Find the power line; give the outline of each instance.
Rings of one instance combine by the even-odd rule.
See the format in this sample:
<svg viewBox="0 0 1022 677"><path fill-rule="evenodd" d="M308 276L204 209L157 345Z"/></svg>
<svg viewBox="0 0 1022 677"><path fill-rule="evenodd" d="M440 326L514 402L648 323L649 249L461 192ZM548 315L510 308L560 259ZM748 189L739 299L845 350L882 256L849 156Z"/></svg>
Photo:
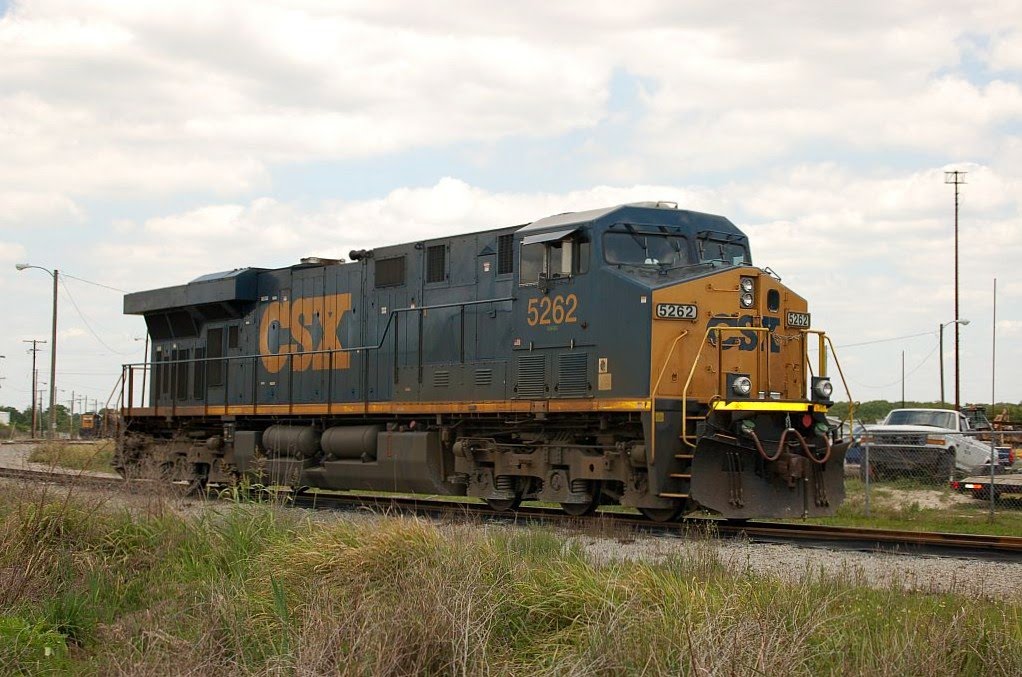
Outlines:
<svg viewBox="0 0 1022 677"><path fill-rule="evenodd" d="M846 348L862 346L897 341L925 336L934 334L934 332L931 331L895 337L861 342L857 343L839 345L838 348Z"/></svg>
<svg viewBox="0 0 1022 677"><path fill-rule="evenodd" d="M119 351L111 347L102 340L99 335L95 332L76 302L67 285L61 279L61 284L64 289L66 295L71 302L78 315L89 331L97 341L112 353L120 355L128 355L128 352Z"/></svg>
<svg viewBox="0 0 1022 677"><path fill-rule="evenodd" d="M60 275L64 278L69 278L102 288L121 293L129 293L125 290L117 288L111 286L77 277L64 272Z"/></svg>
<svg viewBox="0 0 1022 677"><path fill-rule="evenodd" d="M897 384L902 382L903 378L899 378L892 382L881 385L871 385L860 382L856 382L857 385L865 388L874 389L883 389ZM905 374L906 377L913 374L921 368L929 359L937 349L936 345L914 368ZM855 382L853 378L848 380Z"/></svg>

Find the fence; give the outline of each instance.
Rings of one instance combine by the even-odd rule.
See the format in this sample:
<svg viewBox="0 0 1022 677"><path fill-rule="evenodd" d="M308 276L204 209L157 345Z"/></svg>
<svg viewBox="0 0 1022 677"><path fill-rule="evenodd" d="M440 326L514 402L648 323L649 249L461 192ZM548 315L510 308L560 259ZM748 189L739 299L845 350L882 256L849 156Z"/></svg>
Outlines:
<svg viewBox="0 0 1022 677"><path fill-rule="evenodd" d="M853 509L860 507L865 516L873 517L887 508L936 508L952 512L959 508L974 513L982 504L992 520L998 510L1010 510L1014 514L1022 514L1022 430L951 433L936 428L931 432L920 432L917 425L905 430L867 430L859 435L847 452L845 464L846 484ZM859 503L854 495L861 489L863 500Z"/></svg>

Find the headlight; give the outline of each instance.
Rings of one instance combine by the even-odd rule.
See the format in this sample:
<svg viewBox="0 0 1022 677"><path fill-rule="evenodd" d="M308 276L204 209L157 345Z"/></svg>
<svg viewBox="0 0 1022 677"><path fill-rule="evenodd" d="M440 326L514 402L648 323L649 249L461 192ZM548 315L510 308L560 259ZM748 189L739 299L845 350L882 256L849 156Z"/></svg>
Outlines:
<svg viewBox="0 0 1022 677"><path fill-rule="evenodd" d="M812 388L814 399L826 400L830 400L833 390L833 386L828 378L815 377L813 380Z"/></svg>
<svg viewBox="0 0 1022 677"><path fill-rule="evenodd" d="M746 376L739 376L732 381L732 389L735 394L742 397L746 397L751 393L752 387L752 383L750 378Z"/></svg>
<svg viewBox="0 0 1022 677"><path fill-rule="evenodd" d="M752 307L754 301L752 293L746 292L741 295L741 305L746 308Z"/></svg>
<svg viewBox="0 0 1022 677"><path fill-rule="evenodd" d="M752 278L744 277L740 281L740 287L742 292L752 293L754 287L754 282Z"/></svg>

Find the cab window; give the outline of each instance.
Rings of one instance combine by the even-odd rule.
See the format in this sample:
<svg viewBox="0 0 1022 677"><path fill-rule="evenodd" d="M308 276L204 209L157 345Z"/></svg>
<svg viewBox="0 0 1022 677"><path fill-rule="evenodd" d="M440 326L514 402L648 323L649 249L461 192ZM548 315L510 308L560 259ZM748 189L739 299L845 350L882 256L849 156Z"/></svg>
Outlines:
<svg viewBox="0 0 1022 677"><path fill-rule="evenodd" d="M710 238L699 238L698 243L701 262L722 261L732 265L751 264L745 245L739 242Z"/></svg>
<svg viewBox="0 0 1022 677"><path fill-rule="evenodd" d="M536 285L541 277L549 280L569 277L588 272L591 247L589 240L577 235L561 239L544 242L537 242L529 244L523 243L521 247L520 264L520 285Z"/></svg>
<svg viewBox="0 0 1022 677"><path fill-rule="evenodd" d="M674 266L689 264L688 245L687 241L683 236L641 232L631 229L626 232L609 232L604 235L603 243L605 260L610 264L625 265L647 265Z"/></svg>

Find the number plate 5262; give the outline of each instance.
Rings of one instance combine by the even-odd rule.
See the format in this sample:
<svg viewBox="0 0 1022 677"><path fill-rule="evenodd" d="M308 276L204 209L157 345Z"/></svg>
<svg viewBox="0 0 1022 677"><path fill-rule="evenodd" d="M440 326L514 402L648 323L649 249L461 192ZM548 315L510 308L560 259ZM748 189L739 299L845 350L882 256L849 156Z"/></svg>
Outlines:
<svg viewBox="0 0 1022 677"><path fill-rule="evenodd" d="M658 319L696 320L698 316L698 310L696 304L684 304L660 303L656 305L655 313Z"/></svg>
<svg viewBox="0 0 1022 677"><path fill-rule="evenodd" d="M786 315L786 326L794 328L803 328L808 329L810 326L810 313L793 312L789 311Z"/></svg>

